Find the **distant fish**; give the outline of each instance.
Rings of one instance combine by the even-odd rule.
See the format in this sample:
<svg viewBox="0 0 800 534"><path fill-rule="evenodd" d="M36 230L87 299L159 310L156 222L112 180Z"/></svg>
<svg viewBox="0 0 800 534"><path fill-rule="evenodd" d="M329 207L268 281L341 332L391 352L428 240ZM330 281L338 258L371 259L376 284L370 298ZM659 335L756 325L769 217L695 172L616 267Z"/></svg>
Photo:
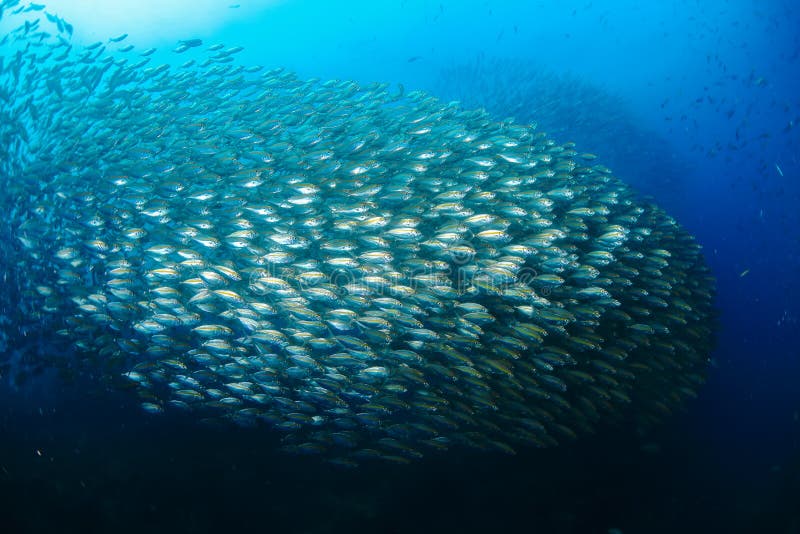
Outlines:
<svg viewBox="0 0 800 534"><path fill-rule="evenodd" d="M784 175L781 168L780 167L776 161L775 166L775 167L778 173L782 178Z"/></svg>
<svg viewBox="0 0 800 534"><path fill-rule="evenodd" d="M739 274L740 278L742 278L749 274L750 270L751 269L746 269Z"/></svg>
<svg viewBox="0 0 800 534"><path fill-rule="evenodd" d="M423 58L420 56L411 56L413 57L408 58L407 62L409 63L413 63Z"/></svg>
<svg viewBox="0 0 800 534"><path fill-rule="evenodd" d="M201 46L203 43L202 39L190 39L186 40L181 40L177 42L181 45L183 45L189 47L194 47Z"/></svg>
<svg viewBox="0 0 800 534"><path fill-rule="evenodd" d="M111 38L109 38L110 43L111 42L120 42L127 38L129 34L125 33L117 37Z"/></svg>
<svg viewBox="0 0 800 534"><path fill-rule="evenodd" d="M52 22L55 23L60 33L62 33L66 30L65 25L66 23L61 18L54 16L53 17Z"/></svg>
<svg viewBox="0 0 800 534"><path fill-rule="evenodd" d="M231 4L233 5L229 5L230 10L231 9L235 9L240 7L240 4Z"/></svg>
<svg viewBox="0 0 800 534"><path fill-rule="evenodd" d="M174 49L174 52L181 53L185 52L191 48L200 46L204 42L200 39L191 39L187 40L183 40L179 41L179 45Z"/></svg>

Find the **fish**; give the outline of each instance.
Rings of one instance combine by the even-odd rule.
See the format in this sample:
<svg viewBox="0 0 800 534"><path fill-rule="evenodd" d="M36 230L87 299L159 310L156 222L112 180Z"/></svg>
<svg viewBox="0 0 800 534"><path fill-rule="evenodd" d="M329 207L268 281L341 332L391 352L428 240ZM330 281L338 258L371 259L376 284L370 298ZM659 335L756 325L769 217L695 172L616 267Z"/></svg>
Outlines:
<svg viewBox="0 0 800 534"><path fill-rule="evenodd" d="M197 47L202 45L203 43L202 39L194 38L192 39L182 40L178 41L178 45L183 45L190 48L193 47Z"/></svg>
<svg viewBox="0 0 800 534"><path fill-rule="evenodd" d="M182 40L178 41L178 46L173 51L177 53L182 53L188 51L189 49L197 47L202 45L203 43L202 39L194 39Z"/></svg>
<svg viewBox="0 0 800 534"><path fill-rule="evenodd" d="M151 48L134 63L98 44L93 50L66 48L58 57L39 46L20 56L3 49L0 84L9 104L0 111L0 137L5 140L0 194L8 209L0 257L7 269L2 309L21 310L9 332L26 332L10 344L48 336L63 349L29 356L38 363L64 369L82 369L137 399L145 416L175 415L228 425L261 426L280 435L283 449L349 467L374 460L403 464L461 447L512 455L527 447L551 446L580 437L600 424L630 419L647 428L689 402L703 382L716 331L715 283L698 242L660 207L648 201L573 142L558 143L531 122L496 120L489 112L384 83L306 79L289 70L250 65L239 59L240 46L214 45L199 51L196 63L150 65ZM55 35L12 34L8 46L21 49L32 39L56 46L70 30ZM46 90L57 79L61 93Z"/></svg>

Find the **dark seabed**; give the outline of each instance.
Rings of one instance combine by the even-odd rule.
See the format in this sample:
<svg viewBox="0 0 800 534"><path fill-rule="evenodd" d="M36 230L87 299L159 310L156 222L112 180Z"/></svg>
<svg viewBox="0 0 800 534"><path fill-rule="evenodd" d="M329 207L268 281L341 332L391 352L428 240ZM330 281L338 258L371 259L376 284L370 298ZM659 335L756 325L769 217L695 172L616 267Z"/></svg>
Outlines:
<svg viewBox="0 0 800 534"><path fill-rule="evenodd" d="M209 532L237 530L264 532L483 532L500 530L526 532L605 532L615 527L623 532L797 532L800 519L794 499L800 490L799 465L767 466L757 474L732 473L709 442L698 437L698 421L671 421L644 441L622 430L610 430L572 444L505 457L490 454L458 453L408 466L371 465L352 471L340 471L310 458L287 457L276 451L273 438L255 430L220 431L199 429L179 420L141 421L137 408L117 409L104 402L71 401L48 413L15 412L3 422L24 417L29 427L14 426L14 438L2 444L2 493L6 532ZM64 410L91 415L91 421L73 421L56 415Z"/></svg>

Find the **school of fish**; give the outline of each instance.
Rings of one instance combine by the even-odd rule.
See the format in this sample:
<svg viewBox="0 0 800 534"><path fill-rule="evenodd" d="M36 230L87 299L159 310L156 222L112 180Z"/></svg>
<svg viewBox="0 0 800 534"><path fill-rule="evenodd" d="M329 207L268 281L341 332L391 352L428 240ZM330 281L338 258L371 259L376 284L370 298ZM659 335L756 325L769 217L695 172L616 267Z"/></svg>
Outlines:
<svg viewBox="0 0 800 534"><path fill-rule="evenodd" d="M627 100L607 89L588 82L586 78L527 60L481 55L470 61L449 65L441 69L431 88L440 98L459 100L465 107L484 107L496 120L512 117L518 122L535 124L554 139L571 139L586 151L597 153L597 162L618 170L624 181L642 191L663 194L675 194L682 189L691 169L669 140L643 126Z"/></svg>
<svg viewBox="0 0 800 534"><path fill-rule="evenodd" d="M7 266L4 309L23 310L24 320L49 326L76 351L64 354L65 364L89 366L111 382L130 385L147 413L184 412L201 420L274 427L288 452L316 454L346 468L371 457L404 464L431 452L466 446L512 453L520 447L550 447L610 421L656 422L682 405L703 383L714 333L714 283L695 240L656 205L638 200L634 192L571 143L558 144L531 126L493 120L487 114L386 84L304 80L287 71L239 64L234 57L242 48L182 41L174 52L198 54L180 66L150 63L153 49L138 51L120 37L86 46L72 45L70 25L53 15L31 21L44 7L2 0L0 17L25 19L0 40L0 121L2 192L9 235L0 246L0 257Z"/></svg>

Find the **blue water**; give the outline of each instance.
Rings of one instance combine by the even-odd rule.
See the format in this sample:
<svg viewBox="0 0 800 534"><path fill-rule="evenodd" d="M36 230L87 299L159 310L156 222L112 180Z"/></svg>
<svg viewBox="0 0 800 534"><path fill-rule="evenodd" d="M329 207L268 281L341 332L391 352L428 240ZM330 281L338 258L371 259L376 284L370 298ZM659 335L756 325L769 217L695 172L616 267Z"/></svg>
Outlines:
<svg viewBox="0 0 800 534"><path fill-rule="evenodd" d="M270 455L268 437L243 435L233 442L206 430L187 438L183 421L149 422L114 393L83 395L52 377L2 397L8 408L0 416L0 513L12 519L10 532L53 528L57 520L66 529L208 531L229 526L252 531L365 532L489 531L496 527L518 532L714 532L800 532L800 140L800 7L791 1L487 1L283 2L267 7L239 1L243 15L212 30L174 24L130 31L130 43L160 46L166 59L179 38L244 45L240 62L285 66L307 77L386 81L436 92L442 70L483 59L509 59L581 80L624 108L591 110L596 116L625 117L627 126L659 140L652 165L615 160L614 172L657 201L701 242L718 285L719 337L706 384L688 408L647 438L610 431L555 451L535 451L509 459L472 454L383 473L372 467L354 474L318 474L300 460ZM599 137L606 146L579 147L597 154L620 153L614 139ZM83 35L76 20L75 40L92 43L98 35ZM503 88L508 73L497 71L494 83Z"/></svg>

